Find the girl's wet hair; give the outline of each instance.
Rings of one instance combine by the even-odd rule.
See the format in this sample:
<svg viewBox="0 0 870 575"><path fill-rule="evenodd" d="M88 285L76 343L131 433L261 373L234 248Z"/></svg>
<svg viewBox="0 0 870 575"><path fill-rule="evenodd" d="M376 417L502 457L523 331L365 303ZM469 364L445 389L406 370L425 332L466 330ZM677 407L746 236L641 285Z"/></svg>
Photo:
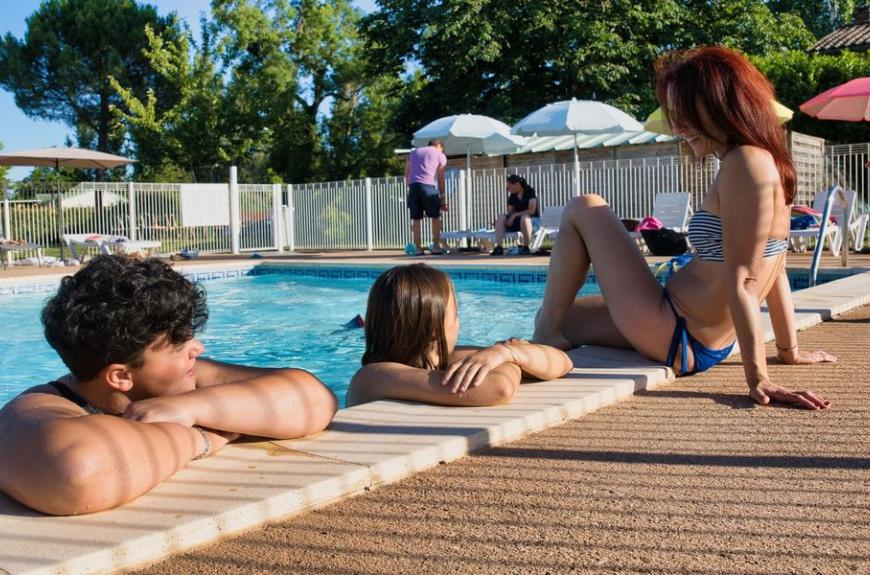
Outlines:
<svg viewBox="0 0 870 575"><path fill-rule="evenodd" d="M785 136L773 109L774 96L773 87L767 78L741 52L718 46L712 46L665 54L656 63L656 94L666 119L670 122L676 120L710 139L715 139L704 124L698 108L703 107L710 119L725 135L725 144L730 147L751 145L767 150L773 158L780 175L785 194L786 203L791 204L796 193L797 177ZM668 105L669 93L672 100L670 104L678 117L671 119Z"/></svg>
<svg viewBox="0 0 870 575"><path fill-rule="evenodd" d="M445 369L449 353L444 326L447 308L452 290L449 278L445 273L424 264L414 264L391 268L379 276L370 290L365 319L365 334L366 346L362 361L363 365L378 362L395 362L423 369ZM433 364L431 354L433 350L438 354L438 365Z"/></svg>

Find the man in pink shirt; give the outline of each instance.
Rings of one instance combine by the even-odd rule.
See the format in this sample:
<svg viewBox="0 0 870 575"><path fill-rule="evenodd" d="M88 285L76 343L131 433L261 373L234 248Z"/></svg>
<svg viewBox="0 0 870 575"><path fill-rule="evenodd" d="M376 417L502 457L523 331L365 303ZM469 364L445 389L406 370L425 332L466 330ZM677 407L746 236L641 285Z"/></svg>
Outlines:
<svg viewBox="0 0 870 575"><path fill-rule="evenodd" d="M443 152L443 143L435 138L429 142L428 146L414 149L407 158L405 170L405 181L408 188L407 200L412 223L412 232L416 255L423 255L421 243L421 221L424 215L431 219L433 244L437 248L431 252L436 256L442 253L440 236L441 228L440 211L449 209L445 197L445 175L446 157Z"/></svg>

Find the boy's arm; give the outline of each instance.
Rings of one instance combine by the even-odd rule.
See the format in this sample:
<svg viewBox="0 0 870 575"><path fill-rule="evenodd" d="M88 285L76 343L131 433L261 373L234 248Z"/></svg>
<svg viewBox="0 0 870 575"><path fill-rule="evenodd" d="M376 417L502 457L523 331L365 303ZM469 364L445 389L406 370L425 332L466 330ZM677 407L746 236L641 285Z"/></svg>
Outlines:
<svg viewBox="0 0 870 575"><path fill-rule="evenodd" d="M207 360L197 360L197 389L185 394L147 399L132 403L125 413L125 417L143 422L168 421L190 426L194 425L246 435L286 439L304 436L322 430L329 424L337 409L337 401L334 394L314 376L300 369L260 368L228 364Z"/></svg>
<svg viewBox="0 0 870 575"><path fill-rule="evenodd" d="M111 508L137 498L171 476L190 461L203 453L207 446L199 430L172 423L145 424L108 415L90 415L61 397L46 393L27 393L14 399L0 411L0 490L27 506L47 514L70 515L94 512ZM218 451L228 439L215 433L205 432L209 439L209 454Z"/></svg>

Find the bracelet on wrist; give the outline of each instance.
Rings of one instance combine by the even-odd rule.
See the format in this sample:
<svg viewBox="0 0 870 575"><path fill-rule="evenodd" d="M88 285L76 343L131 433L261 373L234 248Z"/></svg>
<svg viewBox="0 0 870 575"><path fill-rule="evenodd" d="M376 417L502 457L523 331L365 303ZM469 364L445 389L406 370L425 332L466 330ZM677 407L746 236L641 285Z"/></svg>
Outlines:
<svg viewBox="0 0 870 575"><path fill-rule="evenodd" d="M513 348L508 344L504 342L499 342L499 344L503 346L507 349L511 356L514 363L518 365L520 365L520 361Z"/></svg>
<svg viewBox="0 0 870 575"><path fill-rule="evenodd" d="M192 428L199 432L203 440L203 449L198 455L193 458L194 462L196 460L202 459L207 456L210 450L210 441L207 434L202 428L195 426Z"/></svg>

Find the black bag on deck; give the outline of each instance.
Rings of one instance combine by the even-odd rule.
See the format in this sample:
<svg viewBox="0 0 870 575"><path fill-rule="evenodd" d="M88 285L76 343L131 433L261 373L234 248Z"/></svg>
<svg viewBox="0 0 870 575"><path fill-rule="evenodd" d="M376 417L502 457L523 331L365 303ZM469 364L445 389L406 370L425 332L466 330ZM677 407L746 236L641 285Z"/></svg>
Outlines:
<svg viewBox="0 0 870 575"><path fill-rule="evenodd" d="M656 230L642 230L641 234L651 253L657 256L670 256L679 255L689 251L689 245L685 233L678 232L669 228L664 228Z"/></svg>

